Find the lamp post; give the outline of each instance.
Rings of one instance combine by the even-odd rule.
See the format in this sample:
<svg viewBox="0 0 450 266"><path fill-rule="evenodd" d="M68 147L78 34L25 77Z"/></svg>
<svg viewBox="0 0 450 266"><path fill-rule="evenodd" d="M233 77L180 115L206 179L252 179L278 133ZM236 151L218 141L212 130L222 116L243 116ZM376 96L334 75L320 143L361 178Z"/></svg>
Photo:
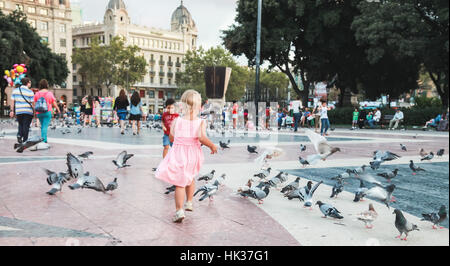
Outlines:
<svg viewBox="0 0 450 266"><path fill-rule="evenodd" d="M258 105L260 93L260 61L261 39L261 27L262 5L262 0L258 0L258 7L257 26L257 30L256 51L256 71L255 92L255 96L256 118L256 130L258 130L259 122L259 110Z"/></svg>

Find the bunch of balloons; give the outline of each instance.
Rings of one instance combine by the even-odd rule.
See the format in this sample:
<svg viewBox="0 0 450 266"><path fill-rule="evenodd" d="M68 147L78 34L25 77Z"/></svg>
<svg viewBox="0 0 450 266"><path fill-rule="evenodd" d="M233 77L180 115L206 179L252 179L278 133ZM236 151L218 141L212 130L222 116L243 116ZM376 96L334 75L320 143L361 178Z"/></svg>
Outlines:
<svg viewBox="0 0 450 266"><path fill-rule="evenodd" d="M8 83L11 86L17 85L17 84L21 85L21 80L25 77L25 73L27 73L27 69L25 64L15 64L12 70L5 70L4 73L5 74L4 78Z"/></svg>

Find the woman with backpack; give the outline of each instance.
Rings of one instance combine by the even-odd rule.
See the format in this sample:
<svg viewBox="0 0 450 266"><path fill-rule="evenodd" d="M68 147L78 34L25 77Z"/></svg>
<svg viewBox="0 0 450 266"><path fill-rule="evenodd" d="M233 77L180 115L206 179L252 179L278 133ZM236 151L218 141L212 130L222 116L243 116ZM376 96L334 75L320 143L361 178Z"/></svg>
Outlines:
<svg viewBox="0 0 450 266"><path fill-rule="evenodd" d="M55 97L52 92L48 90L48 81L44 79L39 82L39 91L34 95L35 109L36 113L41 125L41 137L47 144L47 131L51 121L52 117L52 111L54 106L58 113L62 113L61 112L56 102Z"/></svg>

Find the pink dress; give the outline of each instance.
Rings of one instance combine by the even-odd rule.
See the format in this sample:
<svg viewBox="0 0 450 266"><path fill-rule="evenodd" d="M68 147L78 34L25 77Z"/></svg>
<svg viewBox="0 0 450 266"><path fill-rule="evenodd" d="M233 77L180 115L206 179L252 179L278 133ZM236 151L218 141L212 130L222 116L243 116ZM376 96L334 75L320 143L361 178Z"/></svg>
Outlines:
<svg viewBox="0 0 450 266"><path fill-rule="evenodd" d="M179 117L174 121L175 125L173 135L174 133L174 142L172 147L164 159L159 165L154 176L159 179L176 186L181 187L185 187L191 184L193 180L199 173L204 161L204 157L198 136L201 129L202 119L189 120Z"/></svg>

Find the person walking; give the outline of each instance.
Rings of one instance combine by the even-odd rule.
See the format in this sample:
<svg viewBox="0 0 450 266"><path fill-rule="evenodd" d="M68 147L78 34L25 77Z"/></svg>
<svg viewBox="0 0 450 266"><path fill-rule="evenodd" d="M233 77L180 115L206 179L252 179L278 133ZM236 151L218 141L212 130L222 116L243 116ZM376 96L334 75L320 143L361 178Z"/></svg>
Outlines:
<svg viewBox="0 0 450 266"><path fill-rule="evenodd" d="M206 120L198 118L201 108L201 96L196 90L187 90L182 95L181 100L183 107L183 115L175 120L171 126L170 135L170 139L174 144L156 170L155 177L168 183L175 185L175 207L176 211L172 221L176 223L182 222L185 216L183 205L186 196L187 200L184 210L188 211L193 211L193 196L195 189L195 178L199 173L204 161L204 157L201 145L203 144L211 150L211 154L217 153L217 146L212 143L208 138L206 134Z"/></svg>
<svg viewBox="0 0 450 266"><path fill-rule="evenodd" d="M312 113L314 118L314 122L315 130L316 133L319 133L319 129L321 128L320 111L319 112L320 106L319 104L316 104L314 108Z"/></svg>
<svg viewBox="0 0 450 266"><path fill-rule="evenodd" d="M130 114L129 120L132 122L133 135L139 135L140 131L140 123L142 116L143 113L142 108L142 104L140 96L138 92L134 91L131 97L131 101ZM136 125L137 123L137 127L136 129Z"/></svg>
<svg viewBox="0 0 450 266"><path fill-rule="evenodd" d="M52 92L48 90L48 81L44 79L39 82L39 90L34 96L35 109L38 120L39 119L41 127L41 137L44 143L48 143L47 134L48 130L52 117L53 108L55 108L58 114L62 113L61 112L56 102L56 98Z"/></svg>
<svg viewBox="0 0 450 266"><path fill-rule="evenodd" d="M233 125L233 129L236 129L237 127L238 111L239 105L238 107L237 101L233 101L232 112Z"/></svg>
<svg viewBox="0 0 450 266"><path fill-rule="evenodd" d="M298 95L295 101L291 101L290 106L290 111L291 109L293 113L294 125L294 132L297 132L298 130L298 126L301 119L302 114L301 111L302 107L302 103L299 96Z"/></svg>
<svg viewBox="0 0 450 266"><path fill-rule="evenodd" d="M324 136L328 136L327 132L330 126L330 122L329 121L327 112L330 110L331 110L331 108L327 106L327 102L323 101L322 104L323 105L319 108L321 120L321 135Z"/></svg>
<svg viewBox="0 0 450 266"><path fill-rule="evenodd" d="M117 116L118 116L121 130L121 134L124 135L125 126L124 124L128 113L127 108L129 106L129 102L126 93L124 89L122 89L119 94L119 96L115 99L114 104L113 110L115 111Z"/></svg>
<svg viewBox="0 0 450 266"><path fill-rule="evenodd" d="M165 158L168 152L170 147L174 144L170 140L170 132L171 126L174 120L179 117L179 115L176 111L175 104L175 100L173 99L167 99L166 103L165 101L165 106L166 110L163 114L161 119L164 133L163 138L163 159Z"/></svg>
<svg viewBox="0 0 450 266"><path fill-rule="evenodd" d="M359 116L359 112L357 108L355 108L353 113L352 124L352 130L358 129L357 128L358 120Z"/></svg>
<svg viewBox="0 0 450 266"><path fill-rule="evenodd" d="M11 103L12 109L10 112L10 117L12 118L16 117L18 122L18 130L17 139L18 143L22 143L27 141L29 133L30 126L32 122L34 114L34 94L31 89L31 80L25 77L21 81L22 86L19 84L13 91L11 95Z"/></svg>

